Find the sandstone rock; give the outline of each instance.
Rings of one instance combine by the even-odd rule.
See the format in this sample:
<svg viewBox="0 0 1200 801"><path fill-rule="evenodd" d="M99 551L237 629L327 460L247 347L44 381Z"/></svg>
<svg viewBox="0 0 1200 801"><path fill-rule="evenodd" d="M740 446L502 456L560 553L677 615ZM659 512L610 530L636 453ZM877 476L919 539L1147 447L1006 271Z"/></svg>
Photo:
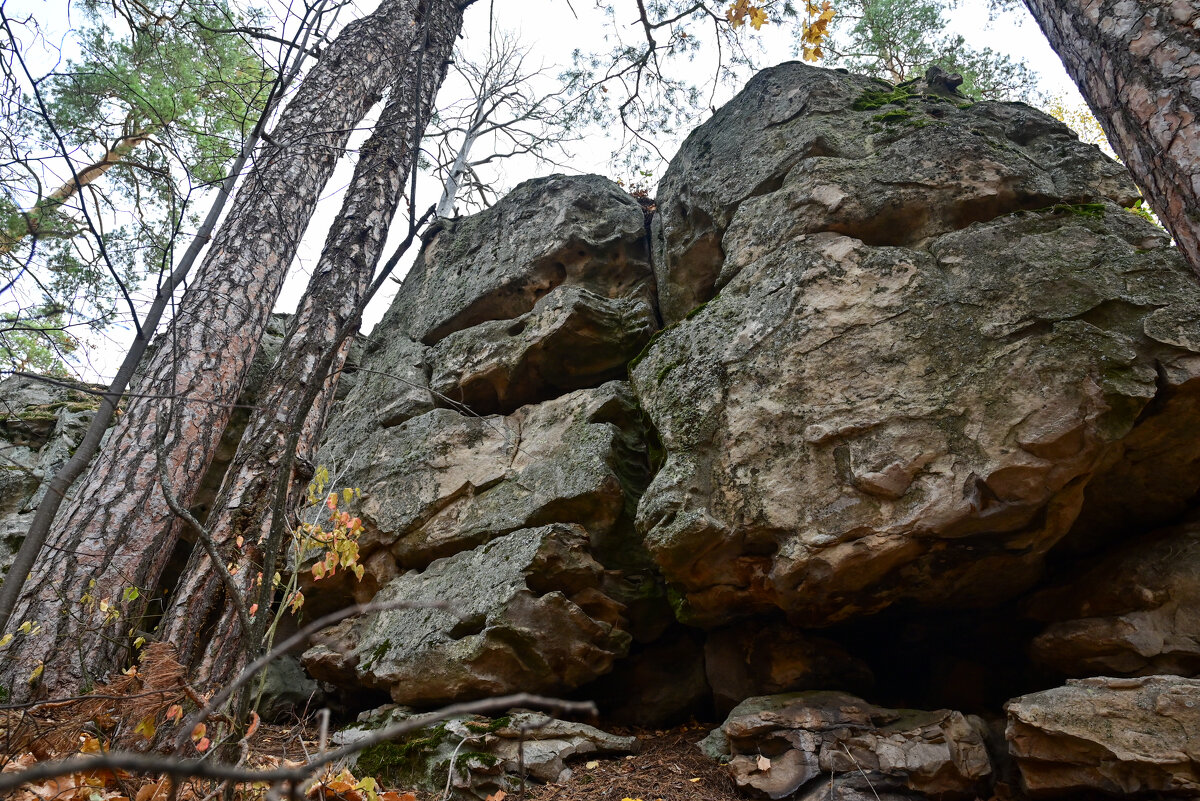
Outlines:
<svg viewBox="0 0 1200 801"><path fill-rule="evenodd" d="M1028 601L1028 610L1034 617L1051 623L1033 642L1031 648L1034 660L1070 676L1178 674L1187 676L1200 672L1200 522L1193 522L1135 539L1063 585L1040 591Z"/></svg>
<svg viewBox="0 0 1200 801"><path fill-rule="evenodd" d="M327 643L306 651L302 661L312 676L344 686L362 686L387 690L398 703L428 705L519 691L555 693L574 688L610 670L613 660L627 653L630 642L623 607L602 592L603 568L587 554L587 533L577 526L558 524L514 532L474 549L432 563L422 572L409 572L390 581L373 600L377 603L403 602L415 605L350 619L324 633Z"/></svg>
<svg viewBox="0 0 1200 801"><path fill-rule="evenodd" d="M561 782L569 778L571 773L564 761L572 757L593 754L628 754L640 751L640 743L636 737L614 735L582 723L557 720L541 713L519 712L513 714L504 726L494 730L492 739L483 740L486 751L497 756L506 772L516 774L520 769L519 742L524 739L524 766L530 776L543 782Z"/></svg>
<svg viewBox="0 0 1200 801"><path fill-rule="evenodd" d="M740 789L775 800L798 793L815 799L816 784L827 790L830 775L857 772L874 791L913 792L934 798L974 798L991 774L982 721L951 711L888 710L841 692L808 692L751 698L739 704L704 746L708 753L723 751L730 756L729 769ZM854 788L868 789L855 782L844 785L843 798L855 798Z"/></svg>
<svg viewBox="0 0 1200 801"><path fill-rule="evenodd" d="M456 717L421 729L399 740L370 747L355 760L354 768L361 775L374 775L393 785L439 793L449 788L454 798L483 799L499 791L514 792L519 788L521 772L534 780L546 782L566 781L572 772L564 765L567 758L586 755L636 753L641 747L637 738L613 735L585 724L554 719L540 713L517 711L508 716L491 719L477 715ZM402 707L389 707L359 715L359 723L335 734L338 745L356 741L381 728L412 717L412 711Z"/></svg>
<svg viewBox="0 0 1200 801"><path fill-rule="evenodd" d="M626 504L621 475L639 468L624 461L634 458L623 446L625 431L641 428L627 384L612 381L596 389L578 391L545 403L523 407L509 416L476 417L441 408L375 432L356 446L354 459L342 474L342 483L363 491L358 511L367 529L361 541L364 559L374 551L386 549L401 568L422 567L433 559L466 550L497 536L522 528L553 522L578 523L590 533L599 548L612 536Z"/></svg>
<svg viewBox="0 0 1200 801"><path fill-rule="evenodd" d="M705 668L713 693L717 713L724 715L745 698L803 690L847 689L861 692L871 686L874 680L869 667L830 640L810 636L784 624L754 621L741 623L709 632L705 642Z"/></svg>
<svg viewBox="0 0 1200 801"><path fill-rule="evenodd" d="M777 606L798 625L819 626L883 609L901 598L940 606L983 606L1017 595L1038 579L1044 554L1067 533L1080 511L1087 482L1125 471L1130 443L1150 424L1161 490L1182 504L1200 488L1200 419L1194 415L1200 387L1200 288L1156 230L1122 209L1107 204L1009 215L935 238L925 248L876 247L837 234L777 238L764 233L752 259L736 244L726 259L744 266L710 303L658 336L633 372L634 388L667 450L667 460L640 501L637 521L665 576L685 592L684 619L709 626ZM1130 519L1144 512L1136 487L1106 482L1106 507Z"/></svg>
<svg viewBox="0 0 1200 801"><path fill-rule="evenodd" d="M412 339L432 345L447 335L487 321L512 319L531 311L536 301L560 285L579 285L610 299L651 292L653 283L642 211L637 201L612 182L599 176L553 176L523 182L497 204L479 214L440 223L443 227L430 238L406 278L381 325L402 331Z"/></svg>
<svg viewBox="0 0 1200 801"><path fill-rule="evenodd" d="M99 402L98 397L82 390L99 390L104 388L82 384L76 389L14 375L0 383L0 579L9 567L28 529L37 506L45 494L48 482L68 459L79 443Z"/></svg>
<svg viewBox="0 0 1200 801"><path fill-rule="evenodd" d="M283 656L268 664L263 670L261 690L255 685L260 694L257 709L263 719L274 722L288 722L305 718L306 714L325 705L325 694L318 683L305 674L297 659L293 656Z"/></svg>
<svg viewBox="0 0 1200 801"><path fill-rule="evenodd" d="M1040 796L1073 792L1111 793L1128 795L1161 792L1188 797L1200 796L1200 680L1166 676L1151 676L1139 678L1094 678L1068 682L1066 686L1015 698L1006 705L1008 717L1007 738L1027 791Z"/></svg>
<svg viewBox="0 0 1200 801"><path fill-rule="evenodd" d="M789 62L758 73L737 96L687 138L659 183L654 234L655 266L663 319L672 323L709 298L745 264L728 260L727 232L752 259L784 238L823 231L842 232L874 245L907 245L1011 211L1107 198L1124 205L1138 197L1124 170L1091 146L1081 144L1065 125L1023 104L979 103L922 94L869 78Z"/></svg>
<svg viewBox="0 0 1200 801"><path fill-rule="evenodd" d="M429 352L432 366L430 385L442 401L462 405L478 414L508 413L525 404L542 401L576 389L596 386L608 380L626 378L626 364L641 350L657 327L654 310L644 297L608 298L581 287L568 286L555 289L540 299L529 312L514 319L483 323L445 337Z"/></svg>
<svg viewBox="0 0 1200 801"><path fill-rule="evenodd" d="M377 327L368 341L354 375L353 385L343 400L334 407L324 435L318 459L335 474L352 462L360 448L371 441L381 429L397 426L411 418L425 413L436 407L435 399L428 386L427 348L382 323Z"/></svg>

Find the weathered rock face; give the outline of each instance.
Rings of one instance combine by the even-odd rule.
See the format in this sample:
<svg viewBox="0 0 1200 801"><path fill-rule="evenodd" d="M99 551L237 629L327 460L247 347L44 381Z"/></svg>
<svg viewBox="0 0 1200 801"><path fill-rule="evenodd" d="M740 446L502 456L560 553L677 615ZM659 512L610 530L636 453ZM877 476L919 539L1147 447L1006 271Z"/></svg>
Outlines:
<svg viewBox="0 0 1200 801"><path fill-rule="evenodd" d="M474 417L443 408L376 431L355 447L355 457L343 474L344 485L362 488L360 512L367 530L361 542L365 555L384 549L401 568L420 568L437 558L457 553L514 530L554 522L577 523L590 533L602 549L626 509L621 474L638 469L624 449L623 436L638 423L627 384L612 381L596 389L581 390L542 404L523 407L509 416Z"/></svg>
<svg viewBox="0 0 1200 801"><path fill-rule="evenodd" d="M444 227L429 240L408 275L381 325L397 328L412 339L431 345L450 334L487 321L514 319L530 311L538 300L558 286L580 286L609 298L652 292L653 280L648 257L643 213L637 201L608 179L597 176L556 176L524 182L491 208L479 214L442 223Z"/></svg>
<svg viewBox="0 0 1200 801"><path fill-rule="evenodd" d="M487 322L442 338L429 355L433 368L430 384L441 400L461 404L477 414L508 413L523 405L610 380L626 378L626 364L641 350L657 327L655 310L645 297L608 298L584 288L569 286L553 291L537 302L531 311L515 319Z"/></svg>
<svg viewBox="0 0 1200 801"><path fill-rule="evenodd" d="M385 336L376 336L367 343L358 370L353 374L354 384L345 401L335 407L327 424L319 459L335 473L354 462L359 448L374 438L378 431L400 425L411 418L435 409L435 399L428 386L427 348L390 329Z"/></svg>
<svg viewBox="0 0 1200 801"><path fill-rule="evenodd" d="M853 155L834 134L787 133L841 156L817 158L801 147L782 185L757 183L756 197L739 204L721 241L723 285L714 299L659 335L632 373L635 390L662 439L668 458L638 506L639 525L665 576L686 591L686 620L708 626L777 606L799 625L821 626L883 609L901 598L932 605L986 605L1014 596L1037 581L1045 553L1070 532L1091 481L1103 482L1099 502L1119 521L1147 514L1136 480L1107 480L1153 469L1167 518L1200 488L1200 417L1200 289L1156 228L1102 199L1125 191L1116 167L1067 137L1064 129L1024 106L979 104L963 109L932 99L909 110L943 110L920 128L882 120L874 151ZM658 198L670 252L671 215L686 207L700 221L696 151L742 114L793 124L853 130L869 82L792 65L764 74L689 141ZM926 219L888 223L913 234L876 235L832 221L857 219L853 204L874 196L896 190L895 207L933 209ZM791 191L804 176L835 177L841 168L878 181L840 184L837 202L817 215ZM680 235L678 260L658 263L694 276L686 251L700 233ZM1079 200L1091 202L1001 216L1008 209ZM768 128L784 142L784 125Z"/></svg>
<svg viewBox="0 0 1200 801"><path fill-rule="evenodd" d="M1133 795L1161 791L1190 798L1200 795L1200 680L1168 676L1151 676L1137 679L1097 678L1073 681L1062 687L1016 698L1006 706L1008 717L1007 737L1027 791L1042 796L1074 791Z"/></svg>
<svg viewBox="0 0 1200 801"><path fill-rule="evenodd" d="M98 396L82 391L14 375L0 383L0 579L7 570L47 489L47 483L69 458L81 439L98 404ZM104 388L80 385L82 389L100 390Z"/></svg>
<svg viewBox="0 0 1200 801"><path fill-rule="evenodd" d="M1027 604L1030 614L1051 624L1033 642L1031 648L1034 659L1069 676L1178 674L1187 676L1200 672L1200 523L1194 522L1138 539L1110 555L1063 586L1046 589L1035 594Z"/></svg>
<svg viewBox="0 0 1200 801"><path fill-rule="evenodd" d="M842 781L843 797L852 799L854 790L914 792L930 798L974 798L992 772L984 740L984 722L945 710L931 712L881 709L849 694L834 692L811 692L750 698L738 705L701 747L714 756L729 755L729 770L738 786L760 797L779 799L800 793L802 797L825 797L814 792L816 783L826 792L830 775L859 772L866 785Z"/></svg>
<svg viewBox="0 0 1200 801"><path fill-rule="evenodd" d="M869 78L790 63L758 73L739 95L689 136L659 183L654 248L662 315L667 322L676 322L730 279L742 263L727 260L731 243L722 241L728 231L745 247L771 251L777 243L807 233L834 230L873 245L908 245L1012 211L1105 198L1124 204L1138 197L1124 170L1090 146L1081 144L1066 126L1022 104L983 103L919 94Z"/></svg>
<svg viewBox="0 0 1200 801"><path fill-rule="evenodd" d="M392 785L440 793L450 790L455 798L483 800L499 791L518 792L524 775L543 782L566 781L572 774L565 761L578 756L637 753L641 744L636 737L613 735L585 724L553 719L543 714L519 711L496 720L476 715L455 718L420 729L396 742L385 742L368 748L356 757L354 768L360 775L375 775ZM381 728L411 718L411 710L392 706L361 715L358 723L335 734L335 741L342 744L360 740Z"/></svg>
<svg viewBox="0 0 1200 801"><path fill-rule="evenodd" d="M388 582L374 599L377 604L400 603L412 605L350 619L325 633L330 644L316 646L305 653L302 661L312 676L342 685L355 684L385 690L399 703L426 705L521 691L554 693L573 688L610 670L613 660L627 653L630 642L623 606L604 594L604 569L587 554L587 534L577 526L555 525L518 531L429 565L423 572L409 572Z"/></svg>

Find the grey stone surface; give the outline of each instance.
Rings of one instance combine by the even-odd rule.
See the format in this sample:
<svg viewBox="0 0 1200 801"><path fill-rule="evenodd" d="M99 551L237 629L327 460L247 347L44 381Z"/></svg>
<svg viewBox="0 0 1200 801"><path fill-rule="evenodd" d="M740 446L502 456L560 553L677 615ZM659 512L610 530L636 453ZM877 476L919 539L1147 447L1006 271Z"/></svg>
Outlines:
<svg viewBox="0 0 1200 801"><path fill-rule="evenodd" d="M530 311L514 319L486 322L449 335L430 350L431 385L442 405L459 403L477 414L508 413L523 405L546 400L576 389L596 386L608 380L626 378L626 364L641 350L657 327L655 311L645 297L608 298L581 287L563 286L542 297Z"/></svg>
<svg viewBox="0 0 1200 801"><path fill-rule="evenodd" d="M358 508L366 529L361 542L363 557L385 549L401 568L422 567L433 559L454 554L511 531L552 522L577 523L590 533L598 550L617 549L628 537L628 525L620 526L627 505L622 476L639 468L626 462L640 457L625 450L625 436L641 437L641 424L625 382L610 382L596 389L580 390L541 404L526 406L507 416L475 417L447 409L437 409L394 426L376 430L355 448L353 462L343 463L342 485L360 488L363 496Z"/></svg>
<svg viewBox="0 0 1200 801"><path fill-rule="evenodd" d="M792 62L757 73L741 93L688 136L658 185L654 242L655 264L663 319L673 323L707 300L743 266L725 259L731 248L772 250L780 239L823 231L844 233L874 245L909 245L1010 211L1105 199L1128 204L1138 197L1124 170L1091 146L1081 144L1065 125L1023 104L980 102L915 93L919 88L897 89L886 82Z"/></svg>
<svg viewBox="0 0 1200 801"><path fill-rule="evenodd" d="M520 691L555 693L572 689L610 670L614 659L627 654L630 642L624 607L603 592L604 569L588 555L586 534L579 526L559 524L517 531L465 552L434 562L422 572L410 572L389 581L374 599L376 603L398 602L413 605L350 619L324 632L325 643L306 651L302 661L312 676L344 686L359 685L388 691L399 704L430 705Z"/></svg>
<svg viewBox="0 0 1200 801"><path fill-rule="evenodd" d="M797 624L820 626L882 609L902 598L934 605L988 605L1021 593L1039 577L1044 556L1071 528L1085 501L1085 485L1128 471L1138 438L1149 426L1155 459L1136 463L1171 478L1156 485L1179 506L1199 488L1200 420L1194 413L1200 384L1200 288L1158 231L1122 208L1064 207L1004 216L935 238L923 248L880 246L832 233L764 238L729 249L727 260L744 266L711 302L657 337L633 372L634 389L661 437L668 457L638 505L638 523L664 575L685 591L684 619L709 626L778 606ZM1100 500L1113 516L1141 523L1146 511L1135 482L1109 481Z"/></svg>
<svg viewBox="0 0 1200 801"><path fill-rule="evenodd" d="M651 296L653 288L643 214L637 201L608 179L593 175L577 176L555 175L523 182L494 206L479 214L439 223L440 228L426 243L380 325L431 345L449 334L487 321L513 319L531 310L538 299L560 285L578 285L609 298L637 295Z"/></svg>
<svg viewBox="0 0 1200 801"><path fill-rule="evenodd" d="M1007 704L1009 750L1017 762L1025 790L1040 797L1070 793L1105 793L1127 798L1159 791L1186 798L1200 796L1200 680L1169 676L1150 676L1138 678L1092 678L1068 682L1066 686L1018 697Z"/></svg>
<svg viewBox="0 0 1200 801"><path fill-rule="evenodd" d="M452 798L482 800L502 789L508 794L519 790L522 775L539 782L567 781L572 774L564 761L577 756L636 753L641 747L637 737L614 735L582 723L554 719L542 713L516 710L504 717L458 716L437 724L424 727L398 741L374 747L354 760L354 769L361 775L375 775L389 784L441 794L449 790ZM359 715L359 722L335 734L338 745L357 741L387 726L414 718L413 710L403 707L385 707Z"/></svg>
<svg viewBox="0 0 1200 801"><path fill-rule="evenodd" d="M985 746L983 721L952 711L892 710L874 706L852 695L838 692L809 692L750 698L735 707L717 732L701 745L709 755L727 755L730 773L741 790L758 797L780 799L799 794L806 798L818 798L817 786L828 792L830 775L860 773L849 782L843 779L840 797L855 798L854 791L899 792L901 797L972 798L983 789L991 775L991 763Z"/></svg>
<svg viewBox="0 0 1200 801"><path fill-rule="evenodd" d="M24 377L12 376L0 383L0 578L6 572L22 542L38 505L46 493L48 482L69 458L82 438L98 404L98 397L81 389L100 390L99 386L78 384L81 390Z"/></svg>

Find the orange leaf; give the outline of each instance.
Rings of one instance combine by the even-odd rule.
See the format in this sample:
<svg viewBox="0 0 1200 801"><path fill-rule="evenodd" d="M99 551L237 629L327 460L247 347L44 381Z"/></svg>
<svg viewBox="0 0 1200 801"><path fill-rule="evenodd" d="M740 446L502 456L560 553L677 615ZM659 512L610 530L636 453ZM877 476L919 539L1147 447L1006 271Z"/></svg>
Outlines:
<svg viewBox="0 0 1200 801"><path fill-rule="evenodd" d="M204 737L195 743L196 750L202 752L208 749L211 744L210 738Z"/></svg>
<svg viewBox="0 0 1200 801"><path fill-rule="evenodd" d="M248 738L254 735L258 728L260 723L260 717L257 712L251 712L251 722L244 736Z"/></svg>

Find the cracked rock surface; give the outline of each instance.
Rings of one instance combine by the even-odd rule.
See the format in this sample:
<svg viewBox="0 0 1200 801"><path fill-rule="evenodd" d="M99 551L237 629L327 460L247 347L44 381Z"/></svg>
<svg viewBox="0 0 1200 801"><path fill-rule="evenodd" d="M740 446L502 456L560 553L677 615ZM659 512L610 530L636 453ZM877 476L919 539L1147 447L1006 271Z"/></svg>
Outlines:
<svg viewBox="0 0 1200 801"><path fill-rule="evenodd" d="M1139 678L1092 678L1067 682L1066 686L1018 697L1007 704L1009 749L1017 763L1026 791L1042 795L1084 791L1130 795L1162 791L1188 798L1200 795L1200 680L1171 676L1151 676Z"/></svg>
<svg viewBox="0 0 1200 801"><path fill-rule="evenodd" d="M342 685L358 685L387 691L398 704L431 705L516 692L560 693L578 686L610 670L613 660L627 653L630 643L624 607L603 592L604 569L588 553L586 533L577 526L560 524L516 531L478 547L432 563L423 572L408 572L389 581L375 597L375 603L401 602L409 606L351 618L323 633L324 643L306 651L301 661L313 677Z"/></svg>

